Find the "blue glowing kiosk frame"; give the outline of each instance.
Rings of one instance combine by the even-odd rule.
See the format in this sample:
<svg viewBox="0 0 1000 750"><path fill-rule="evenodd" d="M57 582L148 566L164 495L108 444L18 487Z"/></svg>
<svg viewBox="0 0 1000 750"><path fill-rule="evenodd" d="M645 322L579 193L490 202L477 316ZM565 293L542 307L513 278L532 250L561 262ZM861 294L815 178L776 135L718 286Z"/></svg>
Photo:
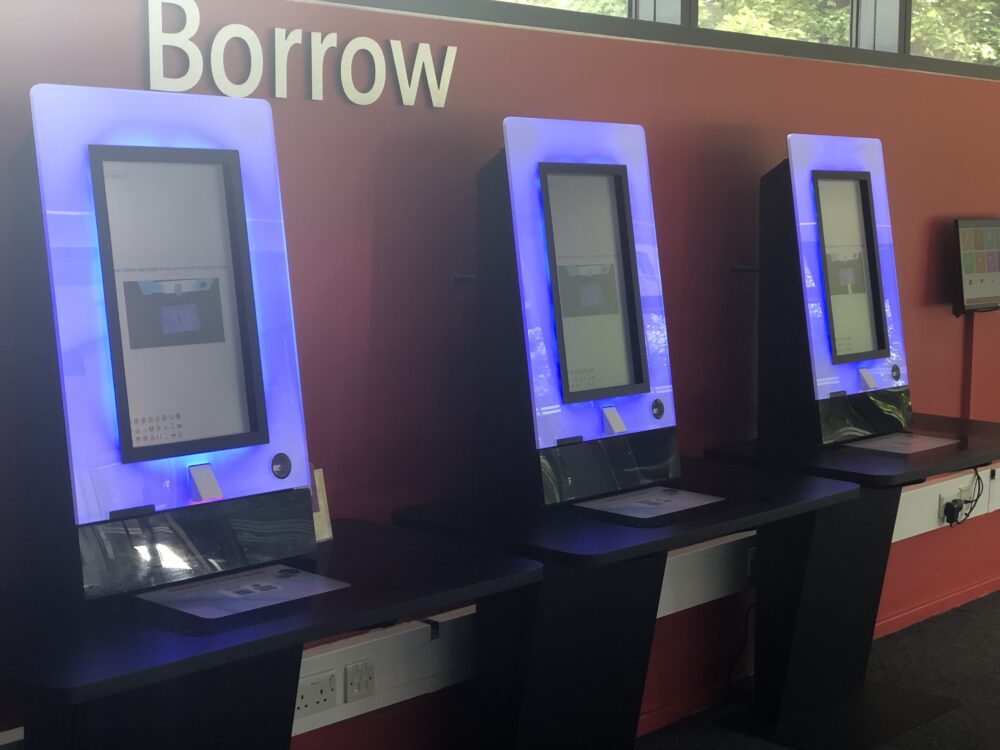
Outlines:
<svg viewBox="0 0 1000 750"><path fill-rule="evenodd" d="M308 459L272 114L267 101L41 84L31 89L31 103L40 197L52 301L69 474L66 502L72 503L82 566L82 586L87 599L127 592L310 553L315 549ZM91 146L234 152L241 172L261 380L267 419L266 442L182 456L126 461L122 451L90 156ZM210 464L223 495L209 499L198 492L189 469ZM162 544L181 562L151 572L148 555Z"/></svg>
<svg viewBox="0 0 1000 750"><path fill-rule="evenodd" d="M761 180L760 235L758 437L771 441L808 440L814 443L831 444L904 430L913 422L886 178L881 141L871 138L792 134L787 137L789 157ZM878 269L879 313L884 313L884 341L880 351L867 358L841 358L834 353L816 186L817 178L826 179L839 174L865 180L871 196L863 202L878 251L872 267Z"/></svg>
<svg viewBox="0 0 1000 750"><path fill-rule="evenodd" d="M483 404L481 417L482 497L505 504L559 504L620 492L679 477L676 443L676 418L645 132L637 125L510 117L503 122L505 148L480 173L478 183L480 253ZM542 176L546 169L575 166L625 171L635 257L629 261L638 289L634 290L645 348L645 369L642 387L625 387L626 394L585 399L564 394L565 380L561 371L557 302L554 298L551 249ZM609 408L621 418L615 430L607 419Z"/></svg>

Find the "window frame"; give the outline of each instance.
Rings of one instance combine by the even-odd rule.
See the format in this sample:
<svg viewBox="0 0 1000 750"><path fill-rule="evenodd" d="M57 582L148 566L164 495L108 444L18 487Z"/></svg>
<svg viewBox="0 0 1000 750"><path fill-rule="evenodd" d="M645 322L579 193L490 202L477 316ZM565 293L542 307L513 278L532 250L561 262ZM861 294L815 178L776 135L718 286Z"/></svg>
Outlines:
<svg viewBox="0 0 1000 750"><path fill-rule="evenodd" d="M502 0L322 0L329 3L422 16L430 16L563 32L672 44L730 50L933 73L1000 81L1000 66L918 56L910 53L910 36L912 25L912 0L853 0L851 47L762 36L697 27L697 0L629 0L631 17L624 18L513 3ZM858 27L862 9L866 3L885 3L890 14L898 12L897 52L855 47L866 34ZM659 8L666 8L679 21L659 20Z"/></svg>

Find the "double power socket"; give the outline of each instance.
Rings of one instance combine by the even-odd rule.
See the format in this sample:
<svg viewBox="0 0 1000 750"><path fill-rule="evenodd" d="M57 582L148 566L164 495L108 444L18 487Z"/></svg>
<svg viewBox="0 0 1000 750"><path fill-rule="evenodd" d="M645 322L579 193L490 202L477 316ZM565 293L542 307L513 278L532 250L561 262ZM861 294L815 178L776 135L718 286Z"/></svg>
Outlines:
<svg viewBox="0 0 1000 750"><path fill-rule="evenodd" d="M300 681L296 701L295 713L297 717L310 715L332 708L340 703L347 703L371 697L375 694L375 668L373 659L367 659L347 665L342 669L335 669L312 675ZM337 700L342 685L343 699Z"/></svg>

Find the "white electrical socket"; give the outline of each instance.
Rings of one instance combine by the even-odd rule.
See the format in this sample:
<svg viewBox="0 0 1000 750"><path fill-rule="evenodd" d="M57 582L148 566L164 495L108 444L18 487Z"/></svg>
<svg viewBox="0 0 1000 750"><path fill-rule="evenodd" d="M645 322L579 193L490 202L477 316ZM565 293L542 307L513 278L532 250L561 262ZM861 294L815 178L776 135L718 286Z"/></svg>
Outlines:
<svg viewBox="0 0 1000 750"><path fill-rule="evenodd" d="M373 696L375 692L375 672L373 660L367 659L362 661L347 665L345 669L345 702L350 702Z"/></svg>
<svg viewBox="0 0 1000 750"><path fill-rule="evenodd" d="M295 712L296 716L305 716L331 708L335 705L336 693L336 687L338 680L336 671L330 671L310 676L300 681L296 697L296 703Z"/></svg>
<svg viewBox="0 0 1000 750"><path fill-rule="evenodd" d="M946 503L955 498L950 496L939 494L938 517L939 521L944 522L945 516L944 510Z"/></svg>

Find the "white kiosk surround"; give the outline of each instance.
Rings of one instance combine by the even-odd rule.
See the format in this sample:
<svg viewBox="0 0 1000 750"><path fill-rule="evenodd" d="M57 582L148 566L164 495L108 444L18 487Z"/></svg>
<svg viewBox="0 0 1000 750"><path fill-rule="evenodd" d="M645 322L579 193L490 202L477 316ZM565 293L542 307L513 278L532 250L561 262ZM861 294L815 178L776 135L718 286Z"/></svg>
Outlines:
<svg viewBox="0 0 1000 750"><path fill-rule="evenodd" d="M271 108L263 101L42 84L32 88L31 101L37 169L52 306L67 475L47 504L72 504L76 539L59 543L66 558L78 558L83 596L90 599L233 571L310 553L315 550L310 479Z"/></svg>

